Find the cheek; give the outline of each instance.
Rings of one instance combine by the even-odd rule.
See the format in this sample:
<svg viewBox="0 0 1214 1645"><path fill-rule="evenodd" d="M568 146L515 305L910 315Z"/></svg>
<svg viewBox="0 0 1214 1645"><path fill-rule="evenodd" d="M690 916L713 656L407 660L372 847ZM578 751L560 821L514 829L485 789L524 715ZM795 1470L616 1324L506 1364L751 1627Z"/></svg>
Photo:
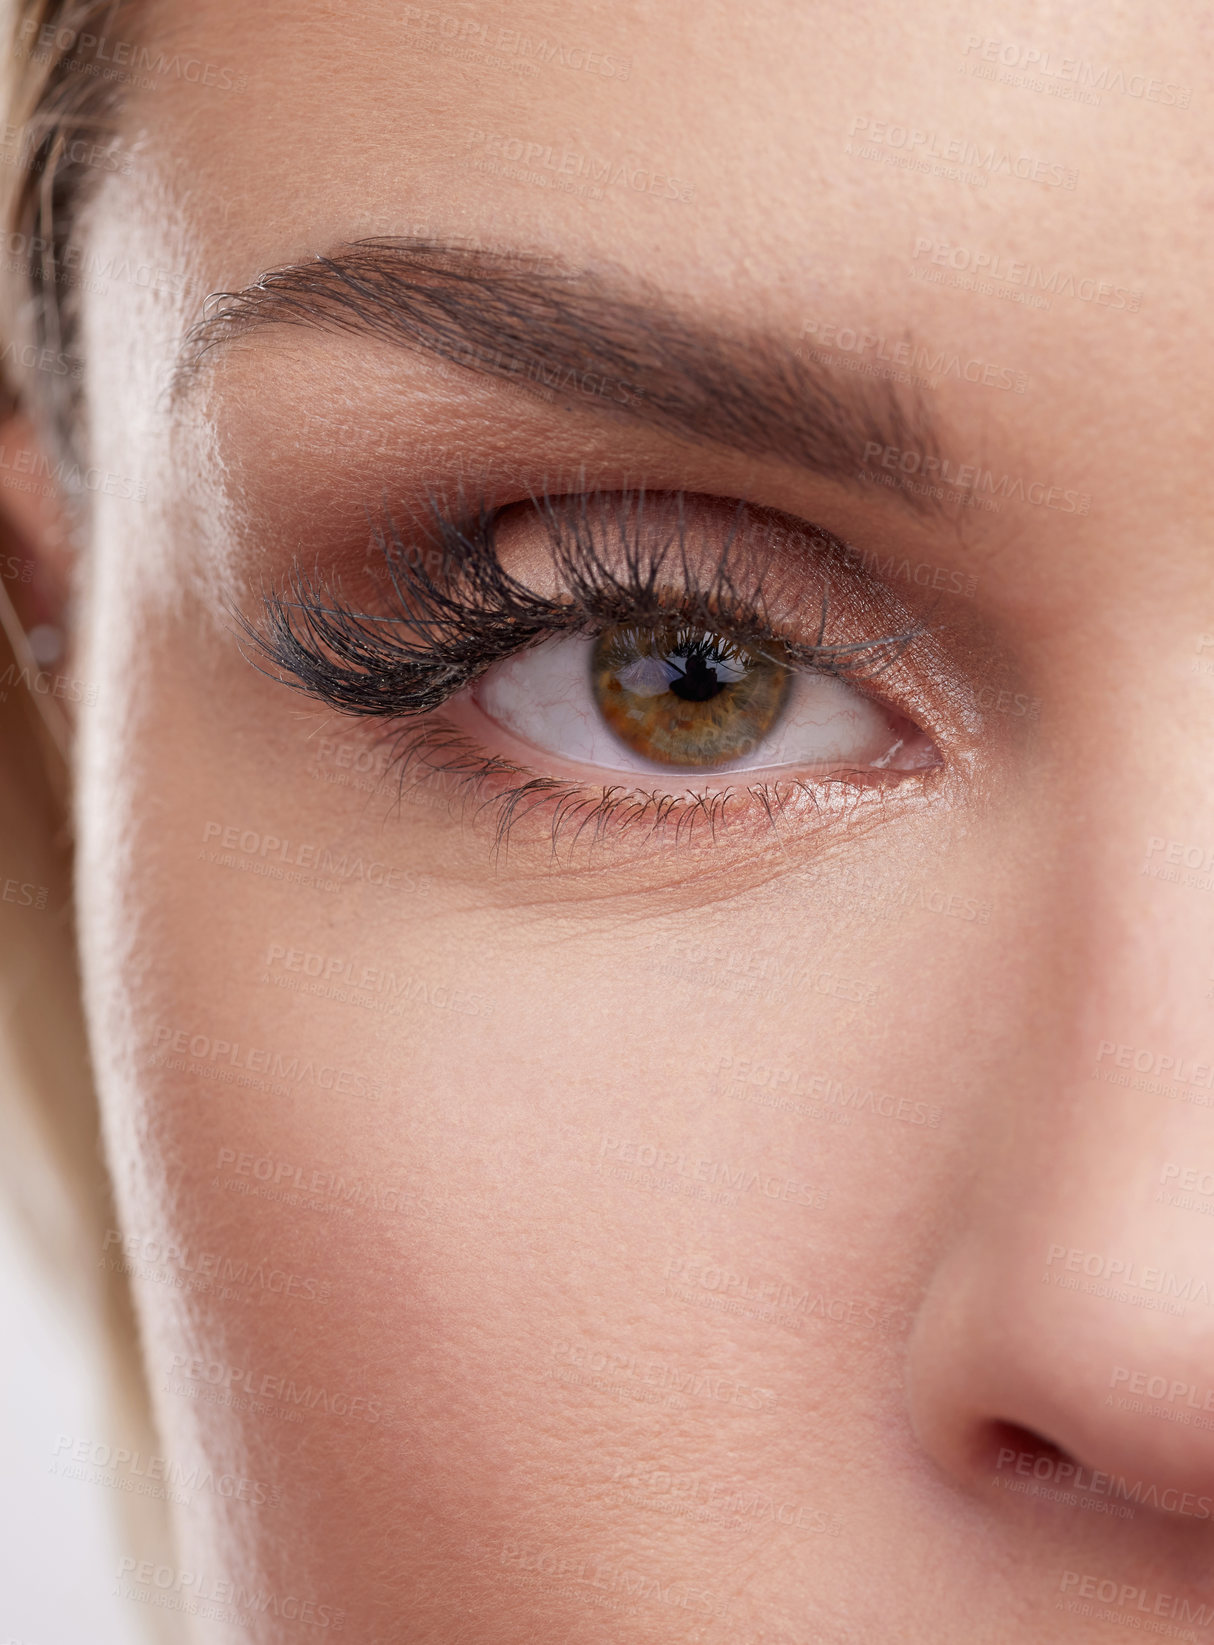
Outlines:
<svg viewBox="0 0 1214 1645"><path fill-rule="evenodd" d="M472 1540L487 1550L484 1567L461 1556L459 1590L490 1615L510 1590L504 1550L577 1512L591 1545L609 1551L649 1523L603 1459L654 1454L677 1410L688 1453L706 1457L725 1483L739 1471L798 1500L809 1490L797 1445L824 1375L866 1379L877 1394L896 1385L897 1367L873 1341L873 1320L902 1317L888 1251L927 1215L944 1158L940 1132L918 1116L935 1102L936 1073L908 1072L927 1043L910 983L934 954L939 978L973 929L945 919L887 927L876 946L856 929L855 897L793 875L753 895L688 912L545 908L546 890L503 904L487 855L478 894L443 872L459 824L367 789L338 724L322 758L315 715L200 634L200 620L144 622L142 645L109 656L101 719L86 727L81 810L82 940L92 1039L124 1231L103 1255L128 1264L145 1327L150 1381L169 1453L189 1459L227 1457L236 1473L280 1494L281 1519L200 1493L179 1512L221 1568L235 1557L269 1560L284 1534L322 1597L365 1621L411 1560L418 1593L430 1594L429 1568ZM691 1579L711 1587L711 1565L692 1541L671 1543Z"/></svg>

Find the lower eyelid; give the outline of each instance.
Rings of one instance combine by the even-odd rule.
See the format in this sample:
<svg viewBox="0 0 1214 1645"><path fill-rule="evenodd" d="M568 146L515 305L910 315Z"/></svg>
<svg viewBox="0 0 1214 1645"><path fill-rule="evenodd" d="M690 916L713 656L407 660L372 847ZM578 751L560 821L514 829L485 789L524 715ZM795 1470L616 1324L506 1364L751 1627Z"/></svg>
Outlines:
<svg viewBox="0 0 1214 1645"><path fill-rule="evenodd" d="M681 868L672 884L727 887L729 894L823 848L842 834L853 839L903 813L889 810L891 795L905 793L912 809L939 803L938 784L893 780L880 770L821 772L812 776L743 772L729 780L680 784L667 773L651 783L649 773L637 773L637 781L612 780L610 771L570 768L498 730L466 691L437 711L394 730L388 765L401 794L432 789L449 818L486 843L500 868L517 861L523 872L575 870L583 853L586 867L607 865L601 852L621 848L620 865L640 871L656 847L655 870L661 879L667 851L697 848L693 881Z"/></svg>

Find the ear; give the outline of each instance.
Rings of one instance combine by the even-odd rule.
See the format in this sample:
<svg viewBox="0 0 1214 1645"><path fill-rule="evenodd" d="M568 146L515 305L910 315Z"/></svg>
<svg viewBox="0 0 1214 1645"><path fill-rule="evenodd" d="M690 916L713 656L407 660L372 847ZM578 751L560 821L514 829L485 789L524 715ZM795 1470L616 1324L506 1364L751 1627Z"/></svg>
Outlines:
<svg viewBox="0 0 1214 1645"><path fill-rule="evenodd" d="M70 645L73 540L69 517L56 482L56 465L27 417L15 413L0 423L0 619L16 665L16 677L34 693L48 730L61 748L66 746L72 692L54 689L54 680L63 670Z"/></svg>
<svg viewBox="0 0 1214 1645"><path fill-rule="evenodd" d="M37 569L33 580L41 608L38 616L50 618L61 612L70 595L72 554L69 521L55 478L57 465L39 439L30 420L19 412L0 423L0 512L9 528L5 535L15 540ZM14 581L11 573L5 570L5 581Z"/></svg>

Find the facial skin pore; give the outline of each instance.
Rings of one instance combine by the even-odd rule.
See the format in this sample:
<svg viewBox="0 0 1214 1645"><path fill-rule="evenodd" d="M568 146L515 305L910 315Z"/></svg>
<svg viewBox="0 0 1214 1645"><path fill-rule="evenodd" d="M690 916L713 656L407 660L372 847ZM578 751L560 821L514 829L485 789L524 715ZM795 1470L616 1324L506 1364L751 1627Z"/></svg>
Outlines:
<svg viewBox="0 0 1214 1645"><path fill-rule="evenodd" d="M1206 400L1214 382L1208 279L1209 23L1201 8L1022 9L997 40L986 7L555 6L447 12L388 3L204 0L148 8L147 38L227 69L234 85L133 88L123 124L132 171L106 178L80 229L98 260L171 271L151 289L113 272L82 293L89 461L141 490L95 497L75 668L97 691L78 715L79 900L86 1007L124 1230L105 1257L131 1260L156 1411L169 1453L247 1482L178 1510L180 1564L249 1641L349 1640L527 1642L1084 1642L1107 1638L1107 1610L1174 1621L1214 1605L1214 1251L1185 1172L1212 1172L1210 967L1214 680L1199 661L1214 619ZM558 841L536 816L495 853L492 827L425 784L399 802L376 726L334 713L254 668L231 623L298 559L368 596L366 509L387 496L403 516L475 480L496 507L575 481L748 502L833 533L863 562L836 614L848 635L896 608L926 631L888 677L943 762L884 791L740 814L718 839L643 829ZM929 451L859 440L850 479L724 433L707 441L650 413L664 379L633 338L647 392L632 410L583 389L548 394L419 348L321 326L269 324L219 342L175 395L169 377L202 298L373 236L519 254L722 338L722 359L773 348L876 404L902 370L938 433ZM790 617L815 627L814 573L783 583ZM1096 102L1065 94L1079 63L1109 69ZM254 1588L275 1598L255 1616L231 1596ZM544 37L564 48L544 62L517 43ZM199 1617L199 1640L238 1636Z"/></svg>

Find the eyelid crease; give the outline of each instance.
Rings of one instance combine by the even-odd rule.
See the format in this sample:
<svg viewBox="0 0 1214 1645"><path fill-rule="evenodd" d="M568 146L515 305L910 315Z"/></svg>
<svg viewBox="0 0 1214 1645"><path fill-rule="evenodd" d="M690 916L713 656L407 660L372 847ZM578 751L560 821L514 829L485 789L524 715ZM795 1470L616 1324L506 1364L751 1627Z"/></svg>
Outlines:
<svg viewBox="0 0 1214 1645"><path fill-rule="evenodd" d="M773 532L773 515L738 502L710 575L705 579L688 547L687 498L682 492L655 495L637 490L530 496L531 516L543 525L562 598L540 594L509 573L497 549L504 509L445 502L431 493L423 532L431 552L425 557L394 520L385 497L378 524L368 509L372 540L388 572L391 609L378 613L354 609L319 575L294 564L283 587L272 585L262 595L261 624L237 610L231 616L244 639L277 673L270 676L341 712L370 717L417 716L439 708L493 665L554 634L588 632L618 623L691 622L758 649L777 639L792 665L852 679L871 679L901 657L923 627L866 640L826 644L830 596L824 593L816 638L807 644L773 625L764 603L762 580L749 592L740 588L734 566L740 558L753 559L757 526ZM814 552L847 552L846 546L820 528L779 522L779 542L804 540ZM674 515L657 547L645 540L646 509ZM436 580L425 563L437 548L442 571Z"/></svg>

